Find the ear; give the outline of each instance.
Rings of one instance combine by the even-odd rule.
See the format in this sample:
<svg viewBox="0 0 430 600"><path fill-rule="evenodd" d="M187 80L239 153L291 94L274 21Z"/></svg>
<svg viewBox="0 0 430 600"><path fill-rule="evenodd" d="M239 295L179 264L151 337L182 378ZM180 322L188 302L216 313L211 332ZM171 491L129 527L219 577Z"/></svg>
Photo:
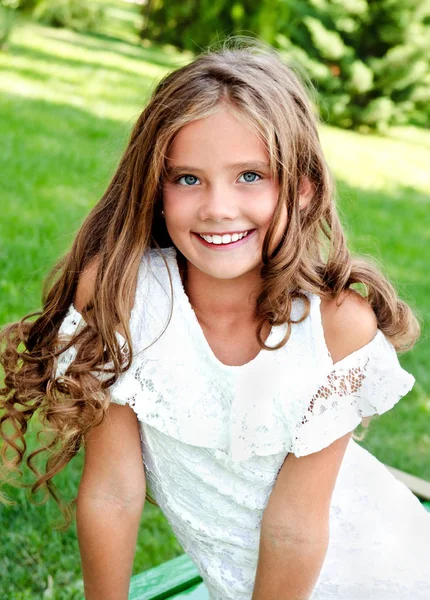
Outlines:
<svg viewBox="0 0 430 600"><path fill-rule="evenodd" d="M314 195L315 191L314 185L311 182L307 177L304 177L301 182L300 187L299 197L300 209L304 209L309 203Z"/></svg>

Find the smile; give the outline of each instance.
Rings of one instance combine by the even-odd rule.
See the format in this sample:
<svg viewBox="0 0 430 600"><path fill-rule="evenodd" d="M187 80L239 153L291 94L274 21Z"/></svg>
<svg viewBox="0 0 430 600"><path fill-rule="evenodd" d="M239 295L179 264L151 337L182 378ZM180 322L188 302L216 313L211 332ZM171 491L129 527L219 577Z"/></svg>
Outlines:
<svg viewBox="0 0 430 600"><path fill-rule="evenodd" d="M203 239L209 243L218 244L230 244L231 242L235 242L239 240L248 235L248 231L245 232L229 234L219 235L215 234L213 235L209 235L199 234Z"/></svg>
<svg viewBox="0 0 430 600"><path fill-rule="evenodd" d="M198 234L193 232L193 234L204 246L219 250L230 248L237 247L248 241L252 237L256 230L254 229L239 233L218 235L216 234L212 235L206 234Z"/></svg>

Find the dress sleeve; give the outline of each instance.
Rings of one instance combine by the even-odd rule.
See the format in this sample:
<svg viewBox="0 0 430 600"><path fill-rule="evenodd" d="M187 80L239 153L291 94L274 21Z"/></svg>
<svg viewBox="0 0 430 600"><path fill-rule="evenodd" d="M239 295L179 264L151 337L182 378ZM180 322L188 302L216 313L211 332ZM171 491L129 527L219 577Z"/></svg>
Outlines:
<svg viewBox="0 0 430 600"><path fill-rule="evenodd" d="M291 430L291 452L298 457L316 452L326 447L339 438L354 430L361 423L362 418L382 414L390 409L405 395L411 390L415 382L414 377L401 367L394 347L379 328L372 341L333 365L331 369L308 394L303 403L302 415Z"/></svg>
<svg viewBox="0 0 430 600"><path fill-rule="evenodd" d="M62 322L58 331L58 348L60 349L66 345L71 339L85 327L86 323L80 312L71 304L65 317ZM77 351L76 346L72 345L59 354L54 372L54 376L56 379L64 376L68 368L72 363L76 357ZM127 343L124 337L118 332L116 332L117 339L123 351L126 354ZM102 372L93 373L102 380L105 378ZM110 377L110 373L105 377ZM111 399L114 400L111 393Z"/></svg>
<svg viewBox="0 0 430 600"><path fill-rule="evenodd" d="M143 316L147 313L147 307L146 298L153 281L149 276L149 267L150 251L146 251L142 257L138 272L134 303L131 311L129 323L133 356L132 364L129 369L120 375L114 384L109 387L111 401L122 405L131 404L135 385L130 372L137 365L136 354L147 345L152 331L148 331L146 320ZM86 323L81 313L71 304L67 313L60 326L58 333L58 340L60 348L69 342L72 337L85 327ZM76 357L77 350L75 346L71 346L58 356L55 372L55 377L57 378L65 375L67 369ZM118 331L116 333L117 340L125 358L129 354L126 340ZM103 380L111 376L111 373L94 372L93 374Z"/></svg>

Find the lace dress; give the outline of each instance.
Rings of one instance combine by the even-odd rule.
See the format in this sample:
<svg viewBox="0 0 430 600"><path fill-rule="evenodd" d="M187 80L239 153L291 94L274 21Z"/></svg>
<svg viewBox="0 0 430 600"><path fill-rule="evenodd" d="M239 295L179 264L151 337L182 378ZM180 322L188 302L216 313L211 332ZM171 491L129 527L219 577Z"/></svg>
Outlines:
<svg viewBox="0 0 430 600"><path fill-rule="evenodd" d="M401 368L393 346L379 329L372 341L334 365L323 336L319 296L306 292L311 302L310 315L301 323L292 325L291 337L283 348L271 352L264 350L244 366L226 366L213 355L182 285L174 248L147 251L142 259L130 324L134 355L132 366L110 388L112 401L132 406L140 423L143 458L148 488L168 520L180 544L195 563L208 589L210 600L251 600L258 558L260 521L280 468L289 452L299 457L318 451L361 424L362 417L388 412L414 385L414 377ZM330 543L311 600L430 600L430 515L407 487L395 478L381 462L351 438L334 487L330 512ZM85 323L72 305L60 329L60 342ZM56 374L61 377L76 354L73 346L59 357ZM267 344L275 344L284 336L285 326L273 326ZM296 320L303 312L303 301L294 300L292 317ZM172 276L173 309L168 327L172 296L166 263Z"/></svg>

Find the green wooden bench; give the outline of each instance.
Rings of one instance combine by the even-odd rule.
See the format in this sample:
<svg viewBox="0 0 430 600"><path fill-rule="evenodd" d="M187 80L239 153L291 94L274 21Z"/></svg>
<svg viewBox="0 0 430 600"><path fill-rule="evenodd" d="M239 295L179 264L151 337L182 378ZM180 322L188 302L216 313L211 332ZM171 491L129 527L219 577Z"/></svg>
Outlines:
<svg viewBox="0 0 430 600"><path fill-rule="evenodd" d="M179 598L187 598L187 600L209 600L209 595L196 567L187 554L183 554L175 558L137 575L132 577L130 588L129 600L159 600Z"/></svg>

